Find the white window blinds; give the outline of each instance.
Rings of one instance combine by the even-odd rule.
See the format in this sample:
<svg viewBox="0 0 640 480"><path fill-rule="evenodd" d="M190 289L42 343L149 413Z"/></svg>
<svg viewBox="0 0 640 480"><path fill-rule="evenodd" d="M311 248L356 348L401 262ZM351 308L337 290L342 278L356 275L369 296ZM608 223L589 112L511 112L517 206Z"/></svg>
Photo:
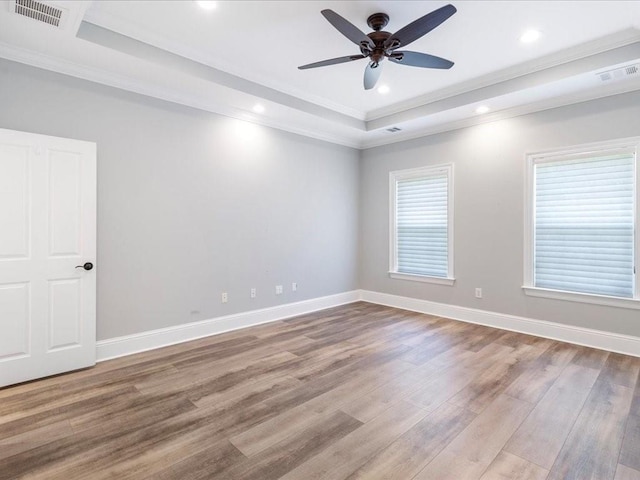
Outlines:
<svg viewBox="0 0 640 480"><path fill-rule="evenodd" d="M450 168L424 169L404 176L401 171L395 180L395 262L395 272L404 274L447 278L449 274L449 174Z"/></svg>
<svg viewBox="0 0 640 480"><path fill-rule="evenodd" d="M632 298L634 294L634 248L635 152L609 152L594 156L584 155L579 158L546 161L534 164L534 247L533 270L535 287L592 294Z"/></svg>

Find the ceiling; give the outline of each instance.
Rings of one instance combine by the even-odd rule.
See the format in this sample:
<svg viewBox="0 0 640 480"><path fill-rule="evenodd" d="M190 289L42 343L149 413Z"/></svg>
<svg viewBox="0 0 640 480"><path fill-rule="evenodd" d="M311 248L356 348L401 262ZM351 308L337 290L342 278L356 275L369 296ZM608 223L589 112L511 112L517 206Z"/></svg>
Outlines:
<svg viewBox="0 0 640 480"><path fill-rule="evenodd" d="M0 4L0 57L222 114L353 147L366 148L525 113L640 89L640 1L452 1L458 12L439 27L410 45L409 50L433 54L456 62L451 70L422 69L384 62L380 83L389 87L388 94L364 90L362 80L366 60L301 71L297 66L325 59L360 53L358 49L319 14L322 9L332 9L366 33L370 30L365 21L370 14L383 11L391 17L385 30L392 32L448 2L435 1L214 1L215 8L206 11L196 1L43 1L64 11L59 28L15 13L16 0ZM519 37L530 28L541 32L538 42L522 43ZM489 106L488 114L475 113L479 105ZM253 111L257 103L265 109L260 114ZM626 68L638 64L638 73ZM401 130L390 134L392 126Z"/></svg>

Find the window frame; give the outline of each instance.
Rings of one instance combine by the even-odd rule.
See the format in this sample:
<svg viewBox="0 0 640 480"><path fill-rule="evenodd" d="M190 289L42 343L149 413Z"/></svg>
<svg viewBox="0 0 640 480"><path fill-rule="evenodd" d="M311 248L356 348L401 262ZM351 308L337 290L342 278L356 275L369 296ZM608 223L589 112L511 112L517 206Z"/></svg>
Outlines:
<svg viewBox="0 0 640 480"><path fill-rule="evenodd" d="M454 270L454 253L453 249L454 227L454 210L453 205L454 201L453 178L454 167L452 163L392 171L389 174L389 204L390 212L389 217L390 221L389 236L389 278L451 286L455 283ZM446 173L447 181L447 277L441 277L398 272L397 249L397 181L436 175Z"/></svg>
<svg viewBox="0 0 640 480"><path fill-rule="evenodd" d="M640 257L640 157L640 136L622 139L577 145L568 148L547 150L525 154L526 162L524 209L524 282L522 288L525 294L529 296L601 305L635 309L640 309L640 282L638 278L638 264ZM576 292L536 287L534 283L535 222L535 165L542 163L591 157L610 154L617 151L632 151L635 157L634 172L634 195L635 199L633 212L634 218L634 253L633 257L634 271L634 289L633 298L629 298Z"/></svg>

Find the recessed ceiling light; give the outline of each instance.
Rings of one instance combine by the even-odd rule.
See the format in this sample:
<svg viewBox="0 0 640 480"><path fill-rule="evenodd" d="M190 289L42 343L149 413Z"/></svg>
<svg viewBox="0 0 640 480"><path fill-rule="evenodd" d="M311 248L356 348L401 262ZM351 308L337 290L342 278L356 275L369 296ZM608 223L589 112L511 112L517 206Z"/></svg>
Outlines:
<svg viewBox="0 0 640 480"><path fill-rule="evenodd" d="M390 89L389 86L385 85L381 85L378 89L378 92L381 94L385 94L389 93Z"/></svg>
<svg viewBox="0 0 640 480"><path fill-rule="evenodd" d="M488 106L484 105L476 108L476 113L481 114L482 114L486 113L490 111L490 109Z"/></svg>
<svg viewBox="0 0 640 480"><path fill-rule="evenodd" d="M196 3L202 8L206 10L212 10L216 8L217 7L217 3L216 1L208 0L197 0Z"/></svg>
<svg viewBox="0 0 640 480"><path fill-rule="evenodd" d="M540 37L540 32L536 30L533 29L525 31L521 36L519 40L523 43L531 43L537 41Z"/></svg>
<svg viewBox="0 0 640 480"><path fill-rule="evenodd" d="M264 106L260 104L256 104L255 106L254 104L253 110L254 112L259 114L264 113L265 109L265 107Z"/></svg>

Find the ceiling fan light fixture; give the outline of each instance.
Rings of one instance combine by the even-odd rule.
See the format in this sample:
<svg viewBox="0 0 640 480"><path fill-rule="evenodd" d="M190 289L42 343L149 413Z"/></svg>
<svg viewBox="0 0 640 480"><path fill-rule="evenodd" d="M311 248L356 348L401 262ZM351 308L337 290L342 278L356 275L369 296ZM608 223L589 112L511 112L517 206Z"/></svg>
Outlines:
<svg viewBox="0 0 640 480"><path fill-rule="evenodd" d="M490 108L489 107L485 105L482 105L478 107L475 110L477 114L484 114L489 112L490 110Z"/></svg>
<svg viewBox="0 0 640 480"><path fill-rule="evenodd" d="M521 35L520 40L523 43L532 43L536 41L540 38L541 34L540 31L534 29L530 29L526 31Z"/></svg>
<svg viewBox="0 0 640 480"><path fill-rule="evenodd" d="M207 10L213 10L217 8L217 2L212 0L197 0L196 2L202 9Z"/></svg>
<svg viewBox="0 0 640 480"><path fill-rule="evenodd" d="M377 89L378 93L379 93L383 95L388 94L390 91L390 87L387 85L382 85Z"/></svg>

